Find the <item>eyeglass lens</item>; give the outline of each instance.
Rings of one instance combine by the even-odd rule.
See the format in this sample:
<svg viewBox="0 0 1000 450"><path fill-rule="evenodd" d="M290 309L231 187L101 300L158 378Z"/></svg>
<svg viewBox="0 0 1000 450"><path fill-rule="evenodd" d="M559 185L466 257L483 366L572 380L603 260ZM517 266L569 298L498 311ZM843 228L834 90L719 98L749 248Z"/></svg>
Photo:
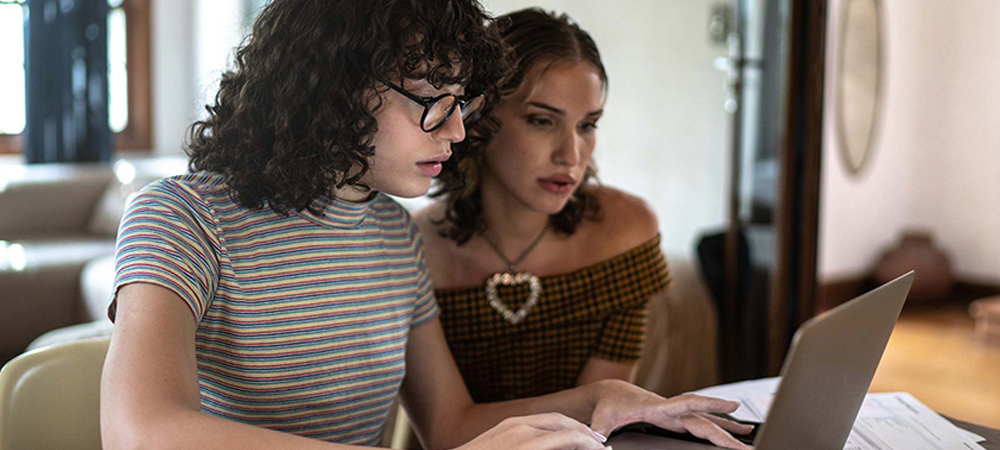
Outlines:
<svg viewBox="0 0 1000 450"><path fill-rule="evenodd" d="M432 130L442 125L450 116L459 102L458 98L452 95L440 98L427 108L422 125L424 130ZM484 96L476 96L466 102L461 107L461 114L463 121L467 124L477 119L485 102Z"/></svg>

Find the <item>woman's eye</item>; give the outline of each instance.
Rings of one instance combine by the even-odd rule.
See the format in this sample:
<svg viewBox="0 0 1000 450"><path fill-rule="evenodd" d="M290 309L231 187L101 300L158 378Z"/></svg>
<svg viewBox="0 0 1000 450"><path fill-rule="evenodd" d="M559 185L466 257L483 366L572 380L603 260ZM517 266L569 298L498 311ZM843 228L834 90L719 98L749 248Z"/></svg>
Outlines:
<svg viewBox="0 0 1000 450"><path fill-rule="evenodd" d="M550 119L545 117L535 116L528 116L527 121L530 125L539 126L545 126L550 125L554 122Z"/></svg>
<svg viewBox="0 0 1000 450"><path fill-rule="evenodd" d="M588 122L581 125L583 129L588 131L592 130L596 130L598 127L597 122Z"/></svg>

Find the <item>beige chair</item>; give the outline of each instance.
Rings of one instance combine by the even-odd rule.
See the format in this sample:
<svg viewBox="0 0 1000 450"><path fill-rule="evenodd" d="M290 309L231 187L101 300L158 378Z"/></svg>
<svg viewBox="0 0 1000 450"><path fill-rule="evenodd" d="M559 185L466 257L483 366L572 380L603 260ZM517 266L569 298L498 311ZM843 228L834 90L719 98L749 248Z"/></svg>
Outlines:
<svg viewBox="0 0 1000 450"><path fill-rule="evenodd" d="M669 289L651 299L648 310L644 345L637 371L635 383L645 389L669 397L719 383L718 330L718 318L715 304L695 262L683 255L671 254L667 256L672 282Z"/></svg>
<svg viewBox="0 0 1000 450"><path fill-rule="evenodd" d="M101 448L99 417L99 391L102 368L110 338L96 338L43 347L17 356L0 369L0 450L39 449L56 449L67 450L84 449L93 450Z"/></svg>

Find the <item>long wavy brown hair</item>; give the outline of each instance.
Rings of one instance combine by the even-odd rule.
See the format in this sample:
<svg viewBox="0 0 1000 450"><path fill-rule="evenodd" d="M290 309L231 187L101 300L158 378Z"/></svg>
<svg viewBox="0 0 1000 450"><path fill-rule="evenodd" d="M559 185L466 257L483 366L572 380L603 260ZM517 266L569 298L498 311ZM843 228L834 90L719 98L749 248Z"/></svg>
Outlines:
<svg viewBox="0 0 1000 450"><path fill-rule="evenodd" d="M362 186L359 181L369 169L369 160L376 150L371 143L378 126L374 114L381 105L381 95L387 88L378 80L407 78L426 79L437 87L447 84L464 84L467 92L482 93L494 104L499 96L498 85L508 69L505 49L495 29L486 25L492 20L475 0L274 0L265 7L235 55L234 68L223 75L214 104L205 106L209 117L190 126L187 147L190 170L218 172L234 191L234 200L253 210L267 206L284 215L291 208L321 214L314 201L346 185Z"/></svg>
<svg viewBox="0 0 1000 450"><path fill-rule="evenodd" d="M501 85L501 101L518 90L525 80L525 74L538 64L547 64L566 59L589 62L596 69L606 92L608 80L599 52L592 38L565 14L558 15L536 8L529 8L498 17L491 27L499 32L505 43L511 47L514 68ZM438 221L440 235L456 241L460 246L487 227L482 215L482 195L478 177L486 163L482 152L503 124L490 110L482 118L468 129L466 140L452 145L455 154L446 162L433 196L444 196L445 216ZM600 208L598 199L586 183L596 175L596 166L591 161L578 188L561 211L549 218L550 226L557 232L567 235L572 234L583 219L598 219Z"/></svg>

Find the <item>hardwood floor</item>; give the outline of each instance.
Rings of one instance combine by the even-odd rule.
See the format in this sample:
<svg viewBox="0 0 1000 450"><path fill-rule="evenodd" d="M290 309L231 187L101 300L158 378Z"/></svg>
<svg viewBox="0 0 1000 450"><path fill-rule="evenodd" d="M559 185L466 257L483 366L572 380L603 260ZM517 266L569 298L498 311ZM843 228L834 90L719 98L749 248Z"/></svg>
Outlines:
<svg viewBox="0 0 1000 450"><path fill-rule="evenodd" d="M967 304L960 303L946 306L922 306L905 309L896 326L871 387L872 392L908 391L931 408L945 415L994 428L1000 428L1000 343L982 341L974 335L974 323L968 312Z"/></svg>

